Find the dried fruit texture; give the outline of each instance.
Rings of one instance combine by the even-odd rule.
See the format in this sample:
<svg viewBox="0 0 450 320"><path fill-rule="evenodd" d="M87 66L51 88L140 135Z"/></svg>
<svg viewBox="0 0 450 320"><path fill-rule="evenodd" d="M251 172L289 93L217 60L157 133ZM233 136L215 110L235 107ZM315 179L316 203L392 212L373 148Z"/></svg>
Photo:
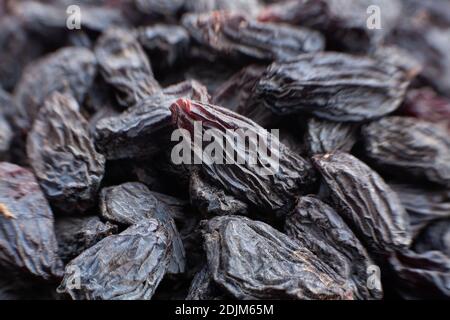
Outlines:
<svg viewBox="0 0 450 320"><path fill-rule="evenodd" d="M405 71L409 78L413 78L420 74L424 68L417 59L416 59L407 51L395 46L383 45L385 46L377 46L372 54L374 58L384 63L388 63L393 64L397 66Z"/></svg>
<svg viewBox="0 0 450 320"><path fill-rule="evenodd" d="M25 278L21 278L16 275L2 272L2 276L0 278L0 300L55 300L56 296L53 283L43 283L35 281L30 281L30 279Z"/></svg>
<svg viewBox="0 0 450 320"><path fill-rule="evenodd" d="M102 74L107 83L114 87L117 92L117 98L119 102L123 107L127 108L132 106L146 97L161 90L158 83L154 78L150 63L143 49L137 40L136 35L132 32L128 30L115 28L107 31L97 40L95 52L100 68Z"/></svg>
<svg viewBox="0 0 450 320"><path fill-rule="evenodd" d="M414 245L414 250L420 253L424 253L428 251L439 251L446 255L450 258L450 219L445 219L430 224L423 232L416 241Z"/></svg>
<svg viewBox="0 0 450 320"><path fill-rule="evenodd" d="M91 247L104 238L118 232L118 227L108 222L104 223L96 216L89 216L87 217L64 217L56 220L55 227L56 238L57 238L59 248L58 253L63 262L67 263L79 255L84 251Z"/></svg>
<svg viewBox="0 0 450 320"><path fill-rule="evenodd" d="M214 104L219 105L242 114L246 110L248 105L252 103L251 98L254 87L265 71L266 67L261 65L251 65L241 70L220 86L214 93L212 101Z"/></svg>
<svg viewBox="0 0 450 320"><path fill-rule="evenodd" d="M141 28L138 32L138 39L143 48L149 53L152 62L157 62L152 65L160 70L172 67L184 60L187 56L190 42L189 34L184 28L174 25L158 24Z"/></svg>
<svg viewBox="0 0 450 320"><path fill-rule="evenodd" d="M183 17L182 24L196 41L202 45L222 55L233 58L237 58L247 57L260 60L266 60L270 61L291 58L301 53L315 52L322 51L325 45L323 38L319 33L307 29L295 28L286 25L268 24L264 24L248 18L241 14L222 11L202 14L188 14Z"/></svg>
<svg viewBox="0 0 450 320"><path fill-rule="evenodd" d="M274 122L274 116L271 111L264 107L261 103L254 99L253 94L254 88L265 71L266 67L261 65L250 65L233 75L218 88L215 92L212 100L215 105L219 105L229 109L249 118L265 128L273 127Z"/></svg>
<svg viewBox="0 0 450 320"><path fill-rule="evenodd" d="M450 218L450 191L433 188L426 188L422 186L408 185L396 183L394 184L390 184L390 186L397 194L402 204L407 211L410 218L411 230L416 234L431 221L438 220L444 218Z"/></svg>
<svg viewBox="0 0 450 320"><path fill-rule="evenodd" d="M42 52L41 47L36 42L31 40L25 31L19 19L12 16L5 16L0 18L0 48L2 48L0 52L0 86L8 90L12 90L20 78L22 72L25 65Z"/></svg>
<svg viewBox="0 0 450 320"><path fill-rule="evenodd" d="M44 3L36 1L15 1L10 8L14 15L20 18L26 28L43 36L59 32L60 34L67 30L67 22L70 25L71 20L67 20L69 12L74 13L67 9L69 5L75 5L79 6L82 17L80 21L81 28L99 32L103 31L110 27L115 26L126 25L126 22L120 11L114 8L104 6L88 5L82 1L75 0L56 3Z"/></svg>
<svg viewBox="0 0 450 320"><path fill-rule="evenodd" d="M169 108L172 103L178 98L183 97L188 97L197 100L208 102L210 98L205 87L195 81L188 81L166 88L161 93L155 94L146 98L119 116L115 117L104 118L97 123L95 137L96 146L101 153L105 155L108 160L112 160L128 158L146 158L156 154L161 151L161 147L166 145L173 130L171 123L171 114Z"/></svg>
<svg viewBox="0 0 450 320"><path fill-rule="evenodd" d="M174 17L181 12L184 6L186 0L171 0L167 1L151 0L134 0L135 5L139 11L148 15L155 16L170 17Z"/></svg>
<svg viewBox="0 0 450 320"><path fill-rule="evenodd" d="M208 221L204 227L204 245L208 261L208 268L214 281L237 299L318 299L325 300L332 299L353 299L354 297L348 282L337 273L319 257L278 231L266 224L237 216L224 216L214 218Z"/></svg>
<svg viewBox="0 0 450 320"><path fill-rule="evenodd" d="M381 285L379 287L375 286L371 289L367 286L368 277L367 272L368 268L373 264L366 250L341 217L337 214L335 210L315 197L309 196L300 198L295 209L292 214L287 217L285 225L286 234L291 238L297 240L302 247L306 248L315 254L328 264L333 270L343 278L348 280L351 284L355 296L359 299L379 299L383 295Z"/></svg>
<svg viewBox="0 0 450 320"><path fill-rule="evenodd" d="M408 176L412 176L445 186L450 187L450 139L446 128L428 122L406 117L387 117L365 126L362 131L365 145L365 151L367 156L383 169L389 171L401 173Z"/></svg>
<svg viewBox="0 0 450 320"><path fill-rule="evenodd" d="M261 79L255 89L257 97L269 108L275 113L283 115L304 112L308 112L318 117L334 121L362 121L381 117L394 111L400 106L409 83L406 73L399 67L369 58L333 52L301 55L286 62L277 62L272 64Z"/></svg>
<svg viewBox="0 0 450 320"><path fill-rule="evenodd" d="M170 245L171 240L170 234L163 225L154 219L145 219L117 235L112 235L102 240L70 262L66 267L64 278L58 289L58 293L67 293L75 300L147 300L151 298L167 269L172 254ZM79 284L78 290L74 284Z"/></svg>
<svg viewBox="0 0 450 320"><path fill-rule="evenodd" d="M57 254L57 244L54 232L54 222L52 212L33 175L30 171L10 163L0 162L0 268L20 272L39 278L47 280L54 280L61 276L62 270L62 265Z"/></svg>
<svg viewBox="0 0 450 320"><path fill-rule="evenodd" d="M6 156L9 149L13 134L12 130L9 124L1 113L0 114L0 159L2 159Z"/></svg>
<svg viewBox="0 0 450 320"><path fill-rule="evenodd" d="M418 0L403 0L403 9L408 19L415 20L426 20L432 22L437 25L444 28L450 26L450 3L445 0L424 1Z"/></svg>
<svg viewBox="0 0 450 320"><path fill-rule="evenodd" d="M190 197L192 205L198 209L204 216L208 217L218 215L246 215L248 208L247 204L227 194L221 189L208 183L200 174L197 169L195 172L192 172L190 178Z"/></svg>
<svg viewBox="0 0 450 320"><path fill-rule="evenodd" d="M169 272L173 274L185 272L185 251L181 239L174 221L171 214L171 208L154 196L146 186L140 183L126 183L119 186L102 189L100 205L102 217L113 222L129 226L128 225L136 224L143 220L155 218L168 229L172 243L172 252L173 256L169 268Z"/></svg>
<svg viewBox="0 0 450 320"><path fill-rule="evenodd" d="M449 93L450 87L450 57L448 53L450 50L450 44L447 40L450 36L450 28L438 28L427 22L423 23L421 20L416 23L408 23L407 27L398 27L387 41L388 44L393 44L403 49L412 55L424 67L420 77L442 94L450 97Z"/></svg>
<svg viewBox="0 0 450 320"><path fill-rule="evenodd" d="M260 5L258 0L185 0L185 4L187 12L198 12L196 13L205 12L209 12L219 10L225 11L240 12L244 12L249 15L254 16L257 14L260 9Z"/></svg>
<svg viewBox="0 0 450 320"><path fill-rule="evenodd" d="M382 256L386 253L407 248L411 242L408 217L397 196L379 175L362 162L350 154L338 152L338 153L313 156L313 163L322 175L323 181L328 188L334 206L344 220L352 229L358 237L370 251Z"/></svg>
<svg viewBox="0 0 450 320"><path fill-rule="evenodd" d="M171 130L170 121L170 111L166 105L173 101L168 97L162 94L158 94L145 99L132 108L117 116L104 118L97 122L95 130L95 143L97 150L105 156L107 160L112 160L132 158L145 158L160 152L163 137L168 136Z"/></svg>
<svg viewBox="0 0 450 320"><path fill-rule="evenodd" d="M450 261L449 257L440 252L434 251L430 251L423 253L417 253L410 251L398 252L390 258L390 262L394 277L396 281L397 289L403 298L408 299L448 299L450 296L450 290L448 285L450 278Z"/></svg>
<svg viewBox="0 0 450 320"><path fill-rule="evenodd" d="M420 88L422 89L411 90L407 93L404 104L400 110L402 114L424 120L436 123L441 123L447 126L447 127L450 132L450 99L440 96L430 88Z"/></svg>
<svg viewBox="0 0 450 320"><path fill-rule="evenodd" d="M360 126L350 123L332 122L315 118L310 118L307 123L307 128L304 139L308 150L311 155L329 153L337 151L349 152L357 141L358 127Z"/></svg>
<svg viewBox="0 0 450 320"><path fill-rule="evenodd" d="M86 93L93 82L96 71L96 59L92 52L85 48L67 47L58 50L34 62L26 67L18 84L15 91L15 97L18 105L24 113L24 116L28 121L30 127L33 120L49 95L55 92L67 93L73 96L78 102L82 102Z"/></svg>
<svg viewBox="0 0 450 320"><path fill-rule="evenodd" d="M321 31L327 38L327 45L344 51L357 52L367 52L373 47L381 43L385 36L389 34L396 25L402 14L402 3L398 0L312 0L292 0L273 4L260 12L259 17L259 21L270 22L284 22L313 28ZM374 11L372 6L378 7L380 12L380 20L381 28L369 28L368 24L372 25L376 22L373 18Z"/></svg>
<svg viewBox="0 0 450 320"><path fill-rule="evenodd" d="M222 300L226 298L218 286L214 282L208 270L207 266L205 266L195 275L193 279L187 295L185 300Z"/></svg>
<svg viewBox="0 0 450 320"><path fill-rule="evenodd" d="M178 128L187 130L192 137L184 137L194 153L195 159L202 159L205 154L202 149L195 145L194 140L198 139L197 134L194 130L195 122L201 122L201 130L203 135L207 130L211 136L211 141L217 142L204 148L219 147L215 154L221 159L224 154L224 159L216 161L206 155L202 162L201 169L206 179L235 197L256 207L264 212L271 212L275 211L282 214L288 212L294 205L295 197L311 188L315 181L315 174L310 163L300 156L293 153L278 141L279 139L249 119L227 109L212 105L183 99L179 100L171 106L172 117ZM226 135L226 129L235 130L236 135L232 137ZM217 145L224 140L226 140L226 151ZM234 139L240 139L246 143L236 143ZM269 158L269 151L273 152ZM268 149L264 152L264 146ZM255 160L253 164L251 159Z"/></svg>
<svg viewBox="0 0 450 320"><path fill-rule="evenodd" d="M52 204L62 211L71 212L83 212L94 204L95 198L105 170L105 160L103 156L96 152L88 130L88 123L79 112L79 106L74 98L54 92L45 102L35 121L27 140L27 154L42 189Z"/></svg>

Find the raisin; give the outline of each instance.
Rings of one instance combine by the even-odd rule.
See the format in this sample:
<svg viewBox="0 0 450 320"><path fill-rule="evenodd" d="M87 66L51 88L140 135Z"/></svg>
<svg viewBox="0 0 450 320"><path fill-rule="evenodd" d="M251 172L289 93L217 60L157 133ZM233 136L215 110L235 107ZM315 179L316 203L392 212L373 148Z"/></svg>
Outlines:
<svg viewBox="0 0 450 320"><path fill-rule="evenodd" d="M95 197L104 174L105 160L103 156L96 152L88 130L88 124L78 111L79 107L75 99L69 96L54 92L45 102L36 119L27 141L27 153L32 162L31 164L42 188L50 201L60 210L70 212L81 212L94 205Z"/></svg>
<svg viewBox="0 0 450 320"><path fill-rule="evenodd" d="M439 251L447 255L450 259L450 219L445 219L438 221L434 222L429 225L418 238L415 243L414 246L415 251L422 253L429 251Z"/></svg>
<svg viewBox="0 0 450 320"><path fill-rule="evenodd" d="M202 121L202 130L217 129L211 132L213 140L222 142L225 135L226 129L237 130L238 139L242 133L249 137L249 149L242 148L242 144L228 144L233 149L231 154L228 149L226 159L222 164L211 161L203 161L201 168L205 178L237 198L254 206L265 212L275 211L282 214L290 210L294 205L295 197L304 192L315 183L315 174L310 163L300 156L293 153L279 142L277 138L249 119L224 108L204 103L191 101L186 99L179 99L171 108L173 120L179 128L187 130L190 134L195 135L194 128L196 121ZM278 150L278 164L268 157L268 153L261 152L261 148L252 148L251 145L257 146L259 141L265 143L272 150ZM193 145L194 156L202 158L201 150ZM224 163L229 160L234 160L235 154L245 161L234 161L230 164ZM253 165L250 161L253 156L259 165ZM224 150L219 150L216 155L220 155ZM194 144L191 139L188 144Z"/></svg>
<svg viewBox="0 0 450 320"><path fill-rule="evenodd" d="M13 133L11 128L9 124L1 113L0 114L0 160L7 156L7 152L8 153L12 138L13 138Z"/></svg>
<svg viewBox="0 0 450 320"><path fill-rule="evenodd" d="M382 169L395 173L398 172L444 186L450 186L450 140L446 128L438 126L428 122L406 117L387 117L363 127L362 131L365 145L365 154Z"/></svg>
<svg viewBox="0 0 450 320"><path fill-rule="evenodd" d="M374 286L371 290L367 286L367 270L373 263L365 249L357 238L338 214L332 208L315 197L308 196L300 198L294 211L286 220L285 230L287 235L299 242L302 247L307 248L314 253L329 265L335 272L351 282L355 296L360 299L379 299L383 295L381 287Z"/></svg>
<svg viewBox="0 0 450 320"><path fill-rule="evenodd" d="M219 10L223 11L244 12L249 15L253 16L256 15L260 8L259 0L185 0L185 7L188 12L195 12L199 13L204 12L209 12Z"/></svg>
<svg viewBox="0 0 450 320"><path fill-rule="evenodd" d="M203 178L198 170L195 170L195 172L191 173L190 180L190 198L192 203L201 213L207 217L213 215L246 215L248 208L247 204L227 194L221 189L210 184Z"/></svg>
<svg viewBox="0 0 450 320"><path fill-rule="evenodd" d="M164 275L168 267L172 253L170 244L171 240L170 234L163 225L154 219L145 219L136 224L131 226L120 234L107 237L85 251L66 266L64 278L58 289L59 294L68 293L72 299L79 300L147 300L151 298Z"/></svg>
<svg viewBox="0 0 450 320"><path fill-rule="evenodd" d="M96 216L89 216L87 217L63 217L56 220L55 227L55 232L59 247L58 252L59 256L64 263L67 263L82 253L82 252L91 247L104 238L118 232L118 227L108 222L104 223Z"/></svg>
<svg viewBox="0 0 450 320"><path fill-rule="evenodd" d="M286 115L294 113L308 112L318 117L334 121L361 121L381 117L394 111L400 106L406 91L409 81L405 72L396 66L379 62L370 58L331 52L326 53L310 54L301 55L286 62L276 62L270 66L255 88L257 97L269 108L277 114Z"/></svg>
<svg viewBox="0 0 450 320"><path fill-rule="evenodd" d="M189 35L184 28L174 25L157 24L157 25L141 28L138 32L138 39L142 46L149 54L151 58L151 61L155 61L159 62L155 64L160 70L164 70L168 68L173 67L187 58L190 41Z"/></svg>
<svg viewBox="0 0 450 320"><path fill-rule="evenodd" d="M26 67L18 84L15 90L15 96L18 106L23 110L24 116L28 121L29 127L38 113L40 108L49 95L55 92L67 93L71 95L80 103L84 98L86 93L93 82L96 69L96 61L95 57L91 51L85 48L67 47L59 50L35 61Z"/></svg>
<svg viewBox="0 0 450 320"><path fill-rule="evenodd" d="M134 0L134 2L139 11L148 15L152 16L173 17L177 15L183 8L186 0L170 0L166 1L152 0Z"/></svg>
<svg viewBox="0 0 450 320"><path fill-rule="evenodd" d="M328 46L334 49L338 49L342 51L360 53L366 53L373 47L381 43L386 36L390 34L397 24L402 15L402 5L401 0L301 0L292 0L277 3L266 8L259 13L259 20L266 22L282 22L309 27L320 31L326 36ZM381 29L368 27L368 23L372 21L369 15L371 6L377 6L382 14L380 19Z"/></svg>
<svg viewBox="0 0 450 320"><path fill-rule="evenodd" d="M208 270L207 266L205 266L195 275L193 279L187 295L185 300L221 300L225 299L224 295L221 291L217 284L215 284Z"/></svg>
<svg viewBox="0 0 450 320"><path fill-rule="evenodd" d="M332 122L315 118L308 119L306 133L304 139L310 154L312 155L329 153L337 151L350 152L357 140L357 132L358 126L350 123Z"/></svg>
<svg viewBox="0 0 450 320"><path fill-rule="evenodd" d="M319 257L278 231L266 224L237 216L224 216L211 219L204 225L204 245L208 260L208 268L213 280L233 296L238 299L355 299L354 295L348 282L332 269ZM261 268L271 271L261 273Z"/></svg>
<svg viewBox="0 0 450 320"><path fill-rule="evenodd" d="M54 224L53 215L47 201L42 193L36 180L31 172L21 167L5 162L0 162L0 223L1 227L0 232L0 267L12 270L20 270L24 273L45 280L56 280L62 275L62 264L57 254L58 249L54 231Z"/></svg>
<svg viewBox="0 0 450 320"><path fill-rule="evenodd" d="M410 90L406 95L404 104L400 110L402 114L424 120L436 123L441 123L446 125L450 132L450 99L439 95L430 88L420 88L422 89Z"/></svg>
<svg viewBox="0 0 450 320"><path fill-rule="evenodd" d="M437 188L426 188L419 186L400 183L391 183L390 186L397 194L402 204L407 211L410 218L411 230L416 234L430 222L444 218L450 217L450 191Z"/></svg>
<svg viewBox="0 0 450 320"><path fill-rule="evenodd" d="M388 63L393 64L404 70L409 78L414 78L420 74L423 70L424 66L417 60L407 51L400 48L396 46L390 45L386 45L384 46L378 46L372 54L373 58L377 59L383 63Z"/></svg>
<svg viewBox="0 0 450 320"><path fill-rule="evenodd" d="M13 16L5 16L0 18L0 48L3 48L0 52L0 86L7 90L13 90L16 84L19 80L24 69L25 65L42 53L43 49L40 44L29 37L19 19Z"/></svg>
<svg viewBox="0 0 450 320"><path fill-rule="evenodd" d="M197 14L189 14L184 16L182 22L193 38L199 43L223 55L233 58L248 57L260 60L279 60L291 58L301 53L314 52L320 51L324 49L324 41L321 35L317 32L305 29L293 28L289 26L272 24L263 24L237 13L217 12Z"/></svg>
<svg viewBox="0 0 450 320"><path fill-rule="evenodd" d="M161 150L161 145L170 139L170 135L173 129L171 123L171 114L169 109L170 105L180 97L187 97L205 102L209 101L209 96L206 90L202 85L195 81L187 81L164 89L163 92L149 96L119 116L106 118L102 119L97 123L95 137L96 146L101 153L105 155L108 160L113 160L127 158L144 158L149 157L157 153Z"/></svg>
<svg viewBox="0 0 450 320"><path fill-rule="evenodd" d="M62 37L67 26L67 16L66 11L69 5L65 3L43 3L36 1L23 1L12 4L12 12L22 20L26 28L44 37L49 37L49 35ZM76 3L80 8L82 15L81 28L101 32L113 26L121 25L125 25L126 22L120 11L114 8L109 8L105 6L88 5L85 3Z"/></svg>
<svg viewBox="0 0 450 320"><path fill-rule="evenodd" d="M144 98L160 90L160 86L154 78L152 69L149 61L134 32L124 29L118 29L114 28L107 31L97 40L95 52L100 68L102 74L107 83L114 87L117 92L117 97L120 104L126 108L132 106Z"/></svg>
<svg viewBox="0 0 450 320"><path fill-rule="evenodd" d="M383 257L390 252L407 248L411 243L411 237L408 217L397 196L377 173L352 155L341 152L330 154L313 156L313 162L321 174L323 180L329 191L333 205L357 236L364 241L364 245L372 252Z"/></svg>
<svg viewBox="0 0 450 320"><path fill-rule="evenodd" d="M254 121L263 127L269 127L274 121L272 113L260 103L254 99L253 94L254 88L261 77L266 68L266 67L258 65L251 65L241 70L232 76L217 89L213 96L212 100L214 104L222 106L247 117Z"/></svg>
<svg viewBox="0 0 450 320"><path fill-rule="evenodd" d="M125 225L130 225L135 224L142 220L154 218L164 225L171 234L173 258L169 267L169 272L173 274L185 272L185 254L183 244L172 216L170 213L171 209L152 194L145 185L138 183L126 183L119 186L107 188L103 189L101 195L101 211L102 217L115 223L119 223Z"/></svg>
<svg viewBox="0 0 450 320"><path fill-rule="evenodd" d="M242 114L241 110L244 110L247 104L252 102L250 100L254 87L265 70L265 66L251 65L246 67L235 74L218 88L214 94L212 100L213 104L219 105Z"/></svg>
<svg viewBox="0 0 450 320"><path fill-rule="evenodd" d="M403 252L397 252L390 257L390 264L393 271L393 278L395 282L397 290L404 299L448 299L450 296L450 291L448 284L450 273L450 261L449 257L438 251L428 251L424 253L416 253L410 250Z"/></svg>
<svg viewBox="0 0 450 320"><path fill-rule="evenodd" d="M421 17L418 22L410 23L406 26L402 26L396 29L394 33L388 38L387 43L395 45L403 49L412 55L424 68L420 76L420 78L444 95L449 96L448 92L450 88L450 58L448 54L450 47L449 43L444 39L448 39L450 35L450 28L441 29L427 23L423 23Z"/></svg>

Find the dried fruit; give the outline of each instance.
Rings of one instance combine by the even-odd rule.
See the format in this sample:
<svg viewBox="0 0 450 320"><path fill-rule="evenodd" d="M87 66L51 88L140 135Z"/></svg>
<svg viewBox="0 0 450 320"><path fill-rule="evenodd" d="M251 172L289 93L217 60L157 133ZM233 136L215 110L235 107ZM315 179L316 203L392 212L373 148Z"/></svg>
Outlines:
<svg viewBox="0 0 450 320"><path fill-rule="evenodd" d="M23 115L28 121L28 128L38 113L45 100L54 92L66 93L71 95L80 103L84 98L86 93L93 82L96 71L96 61L95 57L91 51L85 48L68 47L61 49L42 58L27 66L24 71L20 80L15 89L15 96L17 104L21 108Z"/></svg>
<svg viewBox="0 0 450 320"><path fill-rule="evenodd" d="M260 60L281 60L293 57L301 53L314 52L322 51L324 48L324 41L322 37L319 33L307 29L297 28L293 28L285 25L265 24L252 20L241 14L237 13L231 13L222 11L202 14L188 14L184 16L182 21L183 25L197 42L222 55L234 58L248 57Z"/></svg>
<svg viewBox="0 0 450 320"><path fill-rule="evenodd" d="M428 21L423 21L422 14L415 20L407 20L406 26L399 26L387 40L387 43L395 45L410 53L424 68L420 76L420 78L444 95L449 96L450 82L450 57L448 54L450 46L447 40L450 35L450 28L438 28Z"/></svg>
<svg viewBox="0 0 450 320"><path fill-rule="evenodd" d="M257 97L269 108L275 113L283 115L304 112L308 112L318 117L334 121L361 121L381 117L394 111L400 106L406 91L409 81L405 72L396 66L369 58L331 52L301 55L286 62L277 62L272 64L261 79L255 89Z"/></svg>
<svg viewBox="0 0 450 320"><path fill-rule="evenodd" d="M77 5L82 13L82 18L80 22L80 27L88 30L100 32L114 26L126 25L126 22L120 11L115 8L104 6L98 6L90 4L85 1L61 1L57 3L42 3L38 1L20 1L12 3L12 12L21 19L27 29L36 33L44 37L49 35L56 36L62 36L72 20L67 19L69 13L73 14L74 11L68 9L69 5Z"/></svg>
<svg viewBox="0 0 450 320"><path fill-rule="evenodd" d="M185 300L221 300L225 298L224 295L212 279L207 267L205 266L195 275L193 279L187 295Z"/></svg>
<svg viewBox="0 0 450 320"><path fill-rule="evenodd" d="M398 21L402 16L402 2L398 0L292 0L274 4L262 10L259 14L259 20L267 22L284 22L313 28L320 31L326 36L328 47L345 51L366 53L373 47L381 43L386 36L390 34L393 28L397 25Z"/></svg>
<svg viewBox="0 0 450 320"><path fill-rule="evenodd" d="M54 222L52 212L33 175L30 171L10 163L0 161L0 267L7 270L18 271L41 279L50 280L58 279L62 273L62 264L57 254L58 249L54 231Z"/></svg>
<svg viewBox="0 0 450 320"><path fill-rule="evenodd" d="M206 90L202 85L195 81L188 81L166 88L163 92L149 96L142 100L137 105L118 116L101 119L97 124L95 135L96 146L101 153L105 155L108 160L113 160L127 158L147 158L159 152L166 142L170 140L170 135L173 130L171 123L170 105L180 97L187 97L205 102L209 102L209 96Z"/></svg>
<svg viewBox="0 0 450 320"><path fill-rule="evenodd" d="M13 133L9 124L0 112L0 159L3 159L6 155L9 150L10 145L12 137L13 137Z"/></svg>
<svg viewBox="0 0 450 320"><path fill-rule="evenodd" d="M84 251L88 249L104 238L118 232L118 227L108 222L104 223L96 216L89 216L87 217L63 217L56 220L55 227L56 238L57 238L59 248L57 253L63 262L67 263L79 255Z"/></svg>
<svg viewBox="0 0 450 320"><path fill-rule="evenodd" d="M307 147L311 155L329 153L337 151L350 152L357 140L357 132L358 126L350 123L332 122L315 118L308 119L306 133L304 139Z"/></svg>
<svg viewBox="0 0 450 320"><path fill-rule="evenodd" d="M172 209L153 195L147 187L140 183L126 183L118 186L103 189L101 195L101 214L103 218L113 222L125 225L132 225L144 220L154 218L164 225L169 233L172 240L172 251L173 257L168 271L173 274L185 272L185 256L184 247L171 213Z"/></svg>
<svg viewBox="0 0 450 320"><path fill-rule="evenodd" d="M27 34L20 20L13 16L2 16L0 19L0 48L3 48L0 52L0 86L8 90L12 90L21 76L21 74L26 64L43 52L42 48L37 41L33 41Z"/></svg>
<svg viewBox="0 0 450 320"><path fill-rule="evenodd" d="M260 8L259 0L185 0L185 4L187 12L209 12L218 10L225 11L240 12L244 12L252 16L256 15Z"/></svg>
<svg viewBox="0 0 450 320"><path fill-rule="evenodd" d="M410 250L403 252L398 252L390 258L391 267L394 272L393 277L397 289L403 298L408 299L448 299L450 296L450 290L448 284L450 277L450 261L449 257L437 251L430 251L423 253L416 253Z"/></svg>
<svg viewBox="0 0 450 320"><path fill-rule="evenodd" d="M138 10L146 14L154 16L173 17L177 15L182 9L186 0L171 0L167 1L151 0L133 0Z"/></svg>
<svg viewBox="0 0 450 320"><path fill-rule="evenodd" d="M98 60L100 66L100 70L106 82L113 86L117 92L117 98L120 104L126 108L130 107L150 95L159 91L160 87L154 78L150 63L143 49L137 40L135 34L127 30L121 29L110 29L101 36L97 41L95 49L95 54Z"/></svg>
<svg viewBox="0 0 450 320"><path fill-rule="evenodd" d="M417 239L414 245L415 252L423 253L429 251L439 251L446 255L450 258L450 219L444 219L430 224Z"/></svg>
<svg viewBox="0 0 450 320"><path fill-rule="evenodd" d="M216 141L215 147L225 139L227 139L227 150L222 149L219 144L216 154L221 160L215 161L206 154L201 166L205 178L237 198L267 212L275 211L285 213L294 207L295 197L311 188L315 181L315 175L310 164L300 156L293 153L279 142L278 138L274 136L252 121L229 110L213 105L183 99L179 99L171 108L173 121L181 129L187 130L192 136L186 138L194 153L195 159L202 159L204 153L202 148L196 147L194 141L198 132L194 131L195 121L201 122L201 134L208 130L211 135L211 141ZM235 130L236 136L231 138L226 136L226 129ZM241 139L241 143L236 143L232 139ZM269 156L270 151L274 152ZM268 150L264 151L265 146Z"/></svg>
<svg viewBox="0 0 450 320"><path fill-rule="evenodd" d="M343 278L348 280L351 284L352 289L355 295L359 299L378 299L382 297L382 292L381 285L368 288L367 284L368 278L367 270L374 265L365 249L357 238L338 214L332 208L315 197L308 196L300 198L295 209L292 214L287 217L285 226L286 234L297 241L304 248L306 248L315 254L328 264L333 270Z"/></svg>
<svg viewBox="0 0 450 320"><path fill-rule="evenodd" d="M372 170L365 164L350 154L338 152L338 153L313 156L313 163L322 175L323 181L328 188L333 205L357 236L370 251L382 256L393 251L406 249L411 243L411 237L408 217L397 196L376 172Z"/></svg>
<svg viewBox="0 0 450 320"><path fill-rule="evenodd" d="M444 218L450 217L450 190L445 190L420 186L402 184L398 183L390 183L390 187L396 192L403 206L407 211L413 233L416 234L425 226L430 222Z"/></svg>
<svg viewBox="0 0 450 320"><path fill-rule="evenodd" d="M103 156L96 152L88 130L88 123L79 112L79 106L74 98L58 93L54 93L45 101L44 105L36 119L27 141L27 156L32 160L31 164L41 186L51 203L63 211L77 211L81 212L92 206L95 202L95 197L104 173L105 160Z"/></svg>
<svg viewBox="0 0 450 320"><path fill-rule="evenodd" d="M152 26L141 28L138 32L138 39L143 48L148 52L151 58L151 61L157 61L158 63L153 67L163 70L174 66L178 63L186 58L190 41L189 35L184 28L174 25L157 24Z"/></svg>
<svg viewBox="0 0 450 320"><path fill-rule="evenodd" d="M354 299L353 293L348 282L332 269L325 261L283 234L264 223L237 216L215 217L204 224L204 245L208 260L208 268L213 279L230 294L238 299Z"/></svg>
<svg viewBox="0 0 450 320"><path fill-rule="evenodd" d="M450 132L450 99L448 99L435 93L431 88L420 88L422 89L411 90L407 93L404 104L400 110L404 115L415 117L419 119L442 124L447 126L447 127Z"/></svg>
<svg viewBox="0 0 450 320"><path fill-rule="evenodd" d="M154 219L145 219L117 235L112 235L102 240L92 247L85 251L66 266L64 278L58 289L58 293L68 293L72 299L81 300L147 300L151 298L164 275L170 262L171 252L171 239L170 234L163 225Z"/></svg>
<svg viewBox="0 0 450 320"><path fill-rule="evenodd" d="M387 117L372 123L364 127L362 131L365 145L365 151L367 156L376 163L376 165L388 171L401 173L408 176L412 176L445 186L450 186L450 139L446 128L441 127L428 122L406 117Z"/></svg>
<svg viewBox="0 0 450 320"><path fill-rule="evenodd" d="M192 203L205 217L217 215L246 215L248 208L247 204L227 194L221 189L210 184L203 178L198 170L196 170L190 174L190 198Z"/></svg>

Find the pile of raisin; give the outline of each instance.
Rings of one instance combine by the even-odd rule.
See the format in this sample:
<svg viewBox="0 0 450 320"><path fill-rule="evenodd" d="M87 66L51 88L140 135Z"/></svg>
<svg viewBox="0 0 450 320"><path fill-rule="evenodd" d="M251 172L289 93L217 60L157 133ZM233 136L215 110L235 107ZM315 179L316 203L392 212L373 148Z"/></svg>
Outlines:
<svg viewBox="0 0 450 320"><path fill-rule="evenodd" d="M450 1L446 0L108 0L0 0L0 299L167 300L299 299L306 300L450 299ZM226 140L228 131L245 132L243 144L230 144L206 157L204 151ZM188 140L188 155L173 136ZM259 142L266 137L270 153L259 149ZM193 142L200 135L209 136L198 145ZM182 163L173 160L182 154Z"/></svg>

